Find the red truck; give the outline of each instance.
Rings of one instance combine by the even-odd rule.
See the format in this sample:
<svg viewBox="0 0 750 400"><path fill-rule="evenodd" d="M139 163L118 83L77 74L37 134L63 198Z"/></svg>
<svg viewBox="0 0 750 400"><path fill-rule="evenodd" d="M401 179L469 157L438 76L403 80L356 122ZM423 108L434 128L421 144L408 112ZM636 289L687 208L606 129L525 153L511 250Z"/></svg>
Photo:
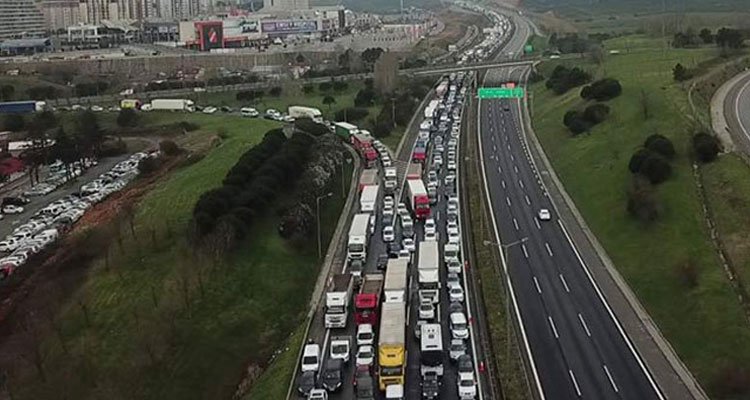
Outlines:
<svg viewBox="0 0 750 400"><path fill-rule="evenodd" d="M416 147L413 152L412 157L412 162L424 164L426 159L426 147Z"/></svg>
<svg viewBox="0 0 750 400"><path fill-rule="evenodd" d="M355 294L355 313L354 317L357 325L362 324L371 324L376 327L378 322L380 299L384 278L383 274L368 274L364 276L364 280L359 293Z"/></svg>
<svg viewBox="0 0 750 400"><path fill-rule="evenodd" d="M429 217L430 213L430 201L424 182L420 179L407 179L407 192L409 200L409 206L417 219L425 219Z"/></svg>
<svg viewBox="0 0 750 400"><path fill-rule="evenodd" d="M359 153L363 159L367 168L370 168L375 166L378 156L377 151L373 148L372 143L372 136L367 134L359 133L354 133L351 137L352 144Z"/></svg>

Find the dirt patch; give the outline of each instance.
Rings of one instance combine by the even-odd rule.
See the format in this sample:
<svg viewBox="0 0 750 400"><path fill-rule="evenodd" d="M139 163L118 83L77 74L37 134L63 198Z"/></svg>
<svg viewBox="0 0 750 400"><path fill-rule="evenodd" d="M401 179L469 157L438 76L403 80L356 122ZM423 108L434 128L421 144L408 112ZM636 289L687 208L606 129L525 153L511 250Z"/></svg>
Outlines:
<svg viewBox="0 0 750 400"><path fill-rule="evenodd" d="M571 22L560 17L553 11L549 11L544 13L533 14L535 21L541 30L547 33L573 33L578 31L578 28Z"/></svg>

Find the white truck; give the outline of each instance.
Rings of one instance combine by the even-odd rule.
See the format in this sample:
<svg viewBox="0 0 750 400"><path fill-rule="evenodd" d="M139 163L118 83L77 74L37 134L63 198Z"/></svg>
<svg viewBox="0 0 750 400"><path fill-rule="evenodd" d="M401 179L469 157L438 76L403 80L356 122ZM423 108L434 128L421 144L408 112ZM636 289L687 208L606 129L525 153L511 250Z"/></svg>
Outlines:
<svg viewBox="0 0 750 400"><path fill-rule="evenodd" d="M420 301L429 301L434 304L439 301L440 288L439 269L439 245L437 241L423 241L419 243L418 264L418 278L419 288L418 292Z"/></svg>
<svg viewBox="0 0 750 400"><path fill-rule="evenodd" d="M177 111L194 112L194 101L187 99L153 99L150 104L151 106L151 110L160 110Z"/></svg>
<svg viewBox="0 0 750 400"><path fill-rule="evenodd" d="M326 293L325 328L345 328L348 314L348 307L352 296L353 284L352 275L348 273L334 275L330 283L329 289Z"/></svg>
<svg viewBox="0 0 750 400"><path fill-rule="evenodd" d="M404 303L406 300L406 293L408 281L408 266L409 262L407 259L400 258L396 259L389 259L386 270L384 288L384 303Z"/></svg>
<svg viewBox="0 0 750 400"><path fill-rule="evenodd" d="M322 114L320 110L316 108L303 106L288 106L288 115L295 118L309 118L318 123L322 123L323 121Z"/></svg>
<svg viewBox="0 0 750 400"><path fill-rule="evenodd" d="M350 226L347 245L347 260L366 260L367 254L367 250L369 239L369 232L370 214L356 214L354 217Z"/></svg>
<svg viewBox="0 0 750 400"><path fill-rule="evenodd" d="M379 185L369 185L364 187L361 194L360 201L360 211L364 213L374 213L379 193Z"/></svg>

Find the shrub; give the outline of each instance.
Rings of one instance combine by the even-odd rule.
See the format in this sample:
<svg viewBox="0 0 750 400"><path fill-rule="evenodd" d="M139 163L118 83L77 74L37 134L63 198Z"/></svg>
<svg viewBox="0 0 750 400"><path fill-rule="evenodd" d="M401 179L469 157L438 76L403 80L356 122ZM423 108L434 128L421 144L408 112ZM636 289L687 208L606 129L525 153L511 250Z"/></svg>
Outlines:
<svg viewBox="0 0 750 400"><path fill-rule="evenodd" d="M18 114L6 114L3 119L3 129L9 131L17 132L23 130L25 127L25 120L23 116Z"/></svg>
<svg viewBox="0 0 750 400"><path fill-rule="evenodd" d="M357 107L367 107L372 105L374 101L375 97L375 93L373 89L369 88L365 88L360 90L359 90L357 94L354 99L354 105Z"/></svg>
<svg viewBox="0 0 750 400"><path fill-rule="evenodd" d="M582 113L575 110L571 110L566 113L564 117L563 122L574 135L578 135L590 129L591 125L584 117Z"/></svg>
<svg viewBox="0 0 750 400"><path fill-rule="evenodd" d="M177 124L179 128L187 132L191 132L196 130L200 128L200 125L197 124L192 122L184 121L182 121Z"/></svg>
<svg viewBox="0 0 750 400"><path fill-rule="evenodd" d="M319 91L324 92L326 92L332 89L332 83L330 82L321 82L318 87Z"/></svg>
<svg viewBox="0 0 750 400"><path fill-rule="evenodd" d="M140 173L144 175L148 175L158 170L161 164L161 162L159 158L150 157L146 157L141 160L138 165L138 169Z"/></svg>
<svg viewBox="0 0 750 400"><path fill-rule="evenodd" d="M664 182L670 177L672 172L670 164L665 158L658 154L651 152L642 162L638 172L649 180L653 184L658 184Z"/></svg>
<svg viewBox="0 0 750 400"><path fill-rule="evenodd" d="M328 128L324 125L316 122L309 118L299 118L295 120L294 124L297 129L301 130L310 134L314 136L319 136L324 135L330 132Z"/></svg>
<svg viewBox="0 0 750 400"><path fill-rule="evenodd" d="M675 150L673 144L670 139L662 135L658 134L653 134L647 138L644 144L644 147L654 152L659 154L668 159L672 159L675 154Z"/></svg>
<svg viewBox="0 0 750 400"><path fill-rule="evenodd" d="M645 159L651 155L651 150L645 148L641 148L633 154L629 162L628 167L631 173L635 174L639 172L642 165Z"/></svg>
<svg viewBox="0 0 750 400"><path fill-rule="evenodd" d="M136 113L134 109L122 109L119 113L116 122L118 126L123 127L133 127L137 126L139 117L137 113Z"/></svg>
<svg viewBox="0 0 750 400"><path fill-rule="evenodd" d="M673 69L673 79L676 81L680 82L688 80L692 78L692 73L686 68L679 63L678 62Z"/></svg>
<svg viewBox="0 0 750 400"><path fill-rule="evenodd" d="M610 78L606 78L595 82L583 88L580 94L583 99L589 100L606 101L614 98L618 96L622 93L622 87L618 80Z"/></svg>
<svg viewBox="0 0 750 400"><path fill-rule="evenodd" d="M577 67L570 69L559 64L553 71L550 77L545 84L547 88L560 95L566 92L574 87L579 86L587 82L591 79L590 75L586 72Z"/></svg>
<svg viewBox="0 0 750 400"><path fill-rule="evenodd" d="M702 162L707 163L716 159L720 151L720 147L717 139L712 135L705 133L699 133L694 135L692 140L693 148L697 158Z"/></svg>
<svg viewBox="0 0 750 400"><path fill-rule="evenodd" d="M658 206L654 196L653 189L649 184L642 179L635 178L627 193L627 204L626 208L628 213L633 217L643 222L653 222L658 216Z"/></svg>
<svg viewBox="0 0 750 400"><path fill-rule="evenodd" d="M340 121L351 122L355 122L361 120L369 115L369 110L365 108L357 107L349 107L344 109L338 110L335 114L335 120Z"/></svg>
<svg viewBox="0 0 750 400"><path fill-rule="evenodd" d="M343 91L347 89L348 89L348 83L347 83L343 81L337 81L332 84L334 92L335 91Z"/></svg>
<svg viewBox="0 0 750 400"><path fill-rule="evenodd" d="M173 156L177 155L181 153L181 149L179 147L174 141L170 140L163 140L159 142L159 148L162 153L168 156Z"/></svg>
<svg viewBox="0 0 750 400"><path fill-rule="evenodd" d="M584 119L593 125L603 122L609 114L610 110L609 106L600 103L588 106L584 111L583 116Z"/></svg>
<svg viewBox="0 0 750 400"><path fill-rule="evenodd" d="M282 88L278 86L275 86L269 90L269 93L271 96L278 97L280 96L282 92Z"/></svg>
<svg viewBox="0 0 750 400"><path fill-rule="evenodd" d="M302 89L303 93L308 94L309 94L313 93L315 89L313 84L307 84L302 87Z"/></svg>

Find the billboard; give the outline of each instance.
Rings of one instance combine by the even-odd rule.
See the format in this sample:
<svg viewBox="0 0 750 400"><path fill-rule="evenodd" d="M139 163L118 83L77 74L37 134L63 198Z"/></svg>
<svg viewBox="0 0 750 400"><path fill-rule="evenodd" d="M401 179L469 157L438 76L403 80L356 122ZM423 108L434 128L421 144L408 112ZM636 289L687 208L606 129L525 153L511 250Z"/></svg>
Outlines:
<svg viewBox="0 0 750 400"><path fill-rule="evenodd" d="M244 18L233 18L224 20L223 31L225 37L229 37L252 36L260 32L260 27L257 20L251 20Z"/></svg>
<svg viewBox="0 0 750 400"><path fill-rule="evenodd" d="M217 48L223 48L223 25L221 21L207 21L205 22L200 22L196 23L198 33L200 48L201 51L205 51Z"/></svg>
<svg viewBox="0 0 750 400"><path fill-rule="evenodd" d="M275 21L262 21L261 26L262 32L271 35L300 34L314 32L318 31L318 20L277 20Z"/></svg>

